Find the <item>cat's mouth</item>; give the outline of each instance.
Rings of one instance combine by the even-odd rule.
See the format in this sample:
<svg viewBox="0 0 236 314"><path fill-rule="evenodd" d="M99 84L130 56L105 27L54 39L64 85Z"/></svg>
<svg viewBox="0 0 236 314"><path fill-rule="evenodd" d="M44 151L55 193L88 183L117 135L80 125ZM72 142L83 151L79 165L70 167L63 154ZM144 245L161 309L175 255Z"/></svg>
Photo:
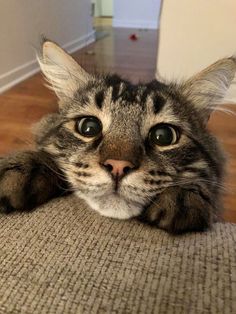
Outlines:
<svg viewBox="0 0 236 314"><path fill-rule="evenodd" d="M77 193L80 198L84 199L91 208L98 212L103 216L120 219L128 219L132 217L139 216L143 210L143 206L137 202L131 201L125 198L119 190L112 192L108 194L105 194L95 198Z"/></svg>
<svg viewBox="0 0 236 314"><path fill-rule="evenodd" d="M98 184L95 188L95 185L87 188L89 189L77 188L76 194L81 198L85 200L90 207L104 216L121 219L127 219L139 215L143 209L144 204L143 200L141 200L130 193L129 189L125 182L123 177L114 176L111 180Z"/></svg>

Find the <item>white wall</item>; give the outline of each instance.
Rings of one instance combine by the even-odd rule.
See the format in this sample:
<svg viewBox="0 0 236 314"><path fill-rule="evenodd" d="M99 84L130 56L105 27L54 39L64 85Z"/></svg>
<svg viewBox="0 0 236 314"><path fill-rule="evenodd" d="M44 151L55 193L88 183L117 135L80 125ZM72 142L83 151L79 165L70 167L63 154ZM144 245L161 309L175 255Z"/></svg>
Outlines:
<svg viewBox="0 0 236 314"><path fill-rule="evenodd" d="M94 39L94 33L92 29L92 20L90 16L90 9L91 4L90 0L9 0L1 2L0 17L0 40L1 44L0 55L0 93L21 80L36 72L38 68L35 58L34 46L38 46L41 34L57 42L71 52L76 50Z"/></svg>
<svg viewBox="0 0 236 314"><path fill-rule="evenodd" d="M159 72L169 78L180 75L189 76L218 59L236 53L236 0L191 0L191 6L188 0L164 0L162 10L160 28L160 38L158 56L158 64Z"/></svg>
<svg viewBox="0 0 236 314"><path fill-rule="evenodd" d="M114 11L113 27L121 27L142 28L149 28L154 29L158 28L159 22L159 16L161 0L114 0L114 6L113 13Z"/></svg>
<svg viewBox="0 0 236 314"><path fill-rule="evenodd" d="M160 24L160 35L158 51L157 66L157 76L166 78L170 80L173 79L187 78L219 59L236 54L236 0L191 0L191 6L189 0L164 0L163 3ZM226 97L226 101L236 100L236 84L233 83Z"/></svg>

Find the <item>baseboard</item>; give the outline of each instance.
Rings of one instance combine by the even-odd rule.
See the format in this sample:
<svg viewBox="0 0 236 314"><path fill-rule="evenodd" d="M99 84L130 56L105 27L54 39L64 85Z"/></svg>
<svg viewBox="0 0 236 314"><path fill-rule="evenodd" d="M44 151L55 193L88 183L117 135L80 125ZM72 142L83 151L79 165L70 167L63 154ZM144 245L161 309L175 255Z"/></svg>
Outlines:
<svg viewBox="0 0 236 314"><path fill-rule="evenodd" d="M151 29L157 29L158 27L158 21L154 21L140 20L132 20L134 21L126 20L121 20L113 18L113 24L112 22L113 27L115 27L120 28L118 27L125 28L134 28Z"/></svg>
<svg viewBox="0 0 236 314"><path fill-rule="evenodd" d="M37 62L35 57L35 59L25 63L7 72L0 76L0 94L14 86L22 81L39 72L39 67ZM72 53L86 46L95 41L95 31L90 32L90 33L80 37L63 45L62 47L70 53Z"/></svg>
<svg viewBox="0 0 236 314"><path fill-rule="evenodd" d="M75 40L71 41L64 45L63 44L63 48L69 53L72 53L90 44L95 41L95 32L94 30L88 34L85 35Z"/></svg>
<svg viewBox="0 0 236 314"><path fill-rule="evenodd" d="M19 66L8 72L0 76L0 94L17 84L24 80L33 75L39 71L39 68L37 63L35 59L31 61L23 64L24 65Z"/></svg>

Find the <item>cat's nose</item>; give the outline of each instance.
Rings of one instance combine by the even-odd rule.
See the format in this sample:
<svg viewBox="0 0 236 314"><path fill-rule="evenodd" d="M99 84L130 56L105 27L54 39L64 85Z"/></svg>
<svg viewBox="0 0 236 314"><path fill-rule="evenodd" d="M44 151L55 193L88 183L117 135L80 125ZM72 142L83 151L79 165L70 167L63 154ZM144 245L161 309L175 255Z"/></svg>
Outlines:
<svg viewBox="0 0 236 314"><path fill-rule="evenodd" d="M107 159L103 164L112 175L116 177L121 177L128 173L129 172L135 167L131 162L123 160Z"/></svg>

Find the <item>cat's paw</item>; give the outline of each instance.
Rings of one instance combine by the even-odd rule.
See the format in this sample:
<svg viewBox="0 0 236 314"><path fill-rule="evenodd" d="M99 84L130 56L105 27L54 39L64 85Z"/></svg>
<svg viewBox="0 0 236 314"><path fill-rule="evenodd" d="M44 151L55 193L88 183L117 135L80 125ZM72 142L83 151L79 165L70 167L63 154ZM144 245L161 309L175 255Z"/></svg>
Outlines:
<svg viewBox="0 0 236 314"><path fill-rule="evenodd" d="M203 231L207 229L211 226L214 212L214 208L213 208L210 200L200 195L198 191L192 189L178 188L167 188L164 192L160 194L142 214L141 220L174 234L182 233L192 231Z"/></svg>
<svg viewBox="0 0 236 314"><path fill-rule="evenodd" d="M52 198L63 194L65 189L67 188L66 183L60 179L60 173L51 159L43 152L24 152L0 159L0 213L9 213L13 211L22 211L24 210L29 211L42 204Z"/></svg>
<svg viewBox="0 0 236 314"><path fill-rule="evenodd" d="M8 213L12 212L16 210L24 210L25 205L26 194L30 192L27 190L27 176L25 172L24 174L24 169L22 169L18 166L12 167L14 166L9 166L1 169L0 174L0 213Z"/></svg>

